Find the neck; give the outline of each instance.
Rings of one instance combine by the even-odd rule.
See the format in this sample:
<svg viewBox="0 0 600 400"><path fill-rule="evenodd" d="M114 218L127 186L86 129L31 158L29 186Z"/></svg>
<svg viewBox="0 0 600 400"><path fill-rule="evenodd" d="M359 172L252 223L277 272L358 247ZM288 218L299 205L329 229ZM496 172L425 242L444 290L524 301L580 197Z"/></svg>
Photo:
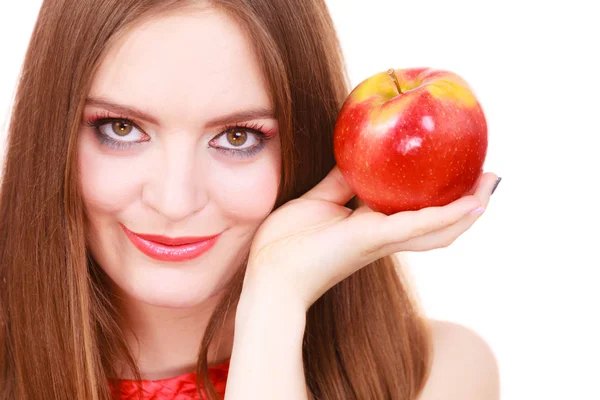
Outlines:
<svg viewBox="0 0 600 400"><path fill-rule="evenodd" d="M194 307L177 309L157 307L136 301L129 301L121 306L128 325L125 329L126 341L138 366L142 379L163 379L195 371L202 338L210 318L221 297L215 296ZM230 357L233 343L233 332L235 316L235 312L230 312L223 326L209 347L208 356L208 365L215 365L224 362ZM121 371L120 378L127 379L133 379L133 373L125 366Z"/></svg>

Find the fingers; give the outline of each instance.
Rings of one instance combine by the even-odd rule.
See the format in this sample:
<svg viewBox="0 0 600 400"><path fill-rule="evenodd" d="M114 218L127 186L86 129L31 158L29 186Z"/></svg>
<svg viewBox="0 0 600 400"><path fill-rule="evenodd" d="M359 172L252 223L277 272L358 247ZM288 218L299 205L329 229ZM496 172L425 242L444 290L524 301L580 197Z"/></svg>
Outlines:
<svg viewBox="0 0 600 400"><path fill-rule="evenodd" d="M345 204L352 199L355 195L344 179L337 165L328 173L328 175L314 187L303 195L301 198L307 199L327 201L341 205Z"/></svg>
<svg viewBox="0 0 600 400"><path fill-rule="evenodd" d="M356 213L347 221L354 226L348 226L347 230L356 234L355 242L361 244L360 253L367 255L373 255L377 258L403 250L401 247L403 243L418 237L424 236L455 224L482 205L476 196L466 196L442 207L430 207L415 211L400 212L389 216L384 216L383 214L370 212Z"/></svg>
<svg viewBox="0 0 600 400"><path fill-rule="evenodd" d="M401 251L420 251L447 246L468 229L479 217L487 206L491 192L497 180L497 175L488 173L482 175L471 195L467 195L443 207L429 207L417 211L403 212L384 217L376 213L354 213L357 222L360 227L351 227L362 235L362 242L365 246L364 252L382 256Z"/></svg>
<svg viewBox="0 0 600 400"><path fill-rule="evenodd" d="M401 251L423 251L447 246L472 226L487 207L491 193L497 182L497 174L487 173L480 177L472 193L461 198L443 207L430 207L415 211L402 212L387 216L372 212L368 207L364 206L355 211L349 219L339 228L347 232L353 232L358 236L351 242L360 243L360 248L356 248L363 256L372 255L378 257ZM309 199L323 200L343 205L347 203L354 195L336 166L320 183L302 197Z"/></svg>
<svg viewBox="0 0 600 400"><path fill-rule="evenodd" d="M390 239L396 242L405 241L416 237L420 237L430 233L452 225L463 219L470 213L481 207L481 202L477 196L468 196L457 200L443 207L430 207L412 212L398 213L390 216L385 222L382 227L383 234Z"/></svg>
<svg viewBox="0 0 600 400"><path fill-rule="evenodd" d="M484 209L488 206L491 194L498 182L498 178L495 174L487 173L482 176L473 196L479 199L483 209L479 212L468 214L455 223L422 236L415 237L401 244L398 251L426 251L431 249L448 247L450 245L465 232L480 218L483 213Z"/></svg>

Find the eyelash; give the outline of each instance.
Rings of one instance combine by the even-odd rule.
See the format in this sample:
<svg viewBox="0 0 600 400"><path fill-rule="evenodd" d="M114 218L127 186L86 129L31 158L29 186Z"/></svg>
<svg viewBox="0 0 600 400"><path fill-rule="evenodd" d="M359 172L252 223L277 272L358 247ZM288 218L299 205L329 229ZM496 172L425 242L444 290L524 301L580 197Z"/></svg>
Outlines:
<svg viewBox="0 0 600 400"><path fill-rule="evenodd" d="M94 132L99 141L104 145L113 149L122 150L128 149L137 144L142 142L134 142L118 141L111 138L105 134L100 130L100 127L106 124L116 122L125 122L131 125L137 129L143 132L138 125L133 119L120 116L116 117L112 117L109 113L103 114L98 112L93 116L87 119L87 126L94 128Z"/></svg>
<svg viewBox="0 0 600 400"><path fill-rule="evenodd" d="M208 146L223 154L235 156L243 158L249 158L258 153L264 146L266 142L273 137L274 133L272 132L265 132L264 128L264 124L252 123L241 123L239 124L225 125L222 132L215 136L211 141L217 139L226 134L229 130L236 129L242 129L256 135L258 144L246 150L238 150L223 148Z"/></svg>
<svg viewBox="0 0 600 400"><path fill-rule="evenodd" d="M248 158L258 153L264 146L266 141L272 138L276 132L265 130L263 124L253 123L242 123L224 126L222 131L209 141L217 139L224 135L231 129L243 129L255 135L259 143L251 148L244 150L238 150L208 146L211 148L223 154L230 155L235 157ZM141 132L145 134L134 119L123 116L114 117L107 113L103 114L97 111L96 115L89 118L86 124L94 129L95 134L102 144L114 149L121 150L129 149L133 146L148 141L118 141L111 138L101 131L100 127L108 123L119 122L124 122L131 125Z"/></svg>

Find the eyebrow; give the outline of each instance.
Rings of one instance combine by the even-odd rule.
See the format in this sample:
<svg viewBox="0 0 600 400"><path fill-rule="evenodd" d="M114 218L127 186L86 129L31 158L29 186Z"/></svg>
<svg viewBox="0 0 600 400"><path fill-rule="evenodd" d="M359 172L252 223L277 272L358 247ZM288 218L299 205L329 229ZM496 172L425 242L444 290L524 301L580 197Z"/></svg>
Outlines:
<svg viewBox="0 0 600 400"><path fill-rule="evenodd" d="M115 113L141 120L151 123L155 125L160 125L159 120L148 113L134 107L124 105L113 102L101 97L88 97L84 105L99 107ZM258 108L238 111L215 118L207 122L206 127L214 127L232 124L247 121L261 119L276 119L272 109L263 107Z"/></svg>

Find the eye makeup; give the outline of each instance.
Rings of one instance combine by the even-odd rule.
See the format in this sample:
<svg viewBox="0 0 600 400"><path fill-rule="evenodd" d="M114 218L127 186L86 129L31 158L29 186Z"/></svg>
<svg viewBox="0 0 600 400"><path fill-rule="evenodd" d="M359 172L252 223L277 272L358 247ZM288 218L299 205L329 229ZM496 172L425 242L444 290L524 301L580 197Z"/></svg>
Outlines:
<svg viewBox="0 0 600 400"><path fill-rule="evenodd" d="M85 125L92 127L97 138L101 144L112 149L121 150L125 150L141 143L149 141L150 137L140 128L136 122L129 118L118 116L114 117L109 113L103 113L97 112L96 114L88 118ZM102 129L105 126L111 124L110 129L116 124L127 125L141 133L143 139L135 140L121 140L113 138ZM124 137L130 134L121 136L113 131L116 136Z"/></svg>
<svg viewBox="0 0 600 400"><path fill-rule="evenodd" d="M260 152L265 145L267 141L276 136L277 133L275 129L265 129L264 124L248 122L243 122L224 126L219 134L213 137L209 142L209 148L227 156L241 158L250 158ZM90 127L94 128L94 132L101 145L117 150L126 150L142 144L146 142L151 141L151 137L141 129L138 123L132 118L122 115L117 115L107 112L99 112L86 119L86 125ZM223 136L227 139L229 133L235 133L237 139L242 132L244 138L251 137L257 143L252 146L243 148L229 142L230 146L222 146L217 145L217 141ZM131 130L127 132L123 135L115 132L114 127L120 128L124 126L131 127ZM138 140L127 140L132 132L138 132L140 137ZM112 135L106 132L107 129L112 130ZM248 141L244 140L244 144Z"/></svg>
<svg viewBox="0 0 600 400"><path fill-rule="evenodd" d="M263 125L255 123L239 123L241 124L228 125L224 127L222 132L209 141L209 147L225 155L244 158L250 158L259 152L265 145L268 140L274 137L276 133L270 130L265 130ZM256 142L256 144L250 147L236 150L235 145L232 147L223 147L214 145L218 139L224 136L227 137L227 133L235 133L242 132L253 135Z"/></svg>

